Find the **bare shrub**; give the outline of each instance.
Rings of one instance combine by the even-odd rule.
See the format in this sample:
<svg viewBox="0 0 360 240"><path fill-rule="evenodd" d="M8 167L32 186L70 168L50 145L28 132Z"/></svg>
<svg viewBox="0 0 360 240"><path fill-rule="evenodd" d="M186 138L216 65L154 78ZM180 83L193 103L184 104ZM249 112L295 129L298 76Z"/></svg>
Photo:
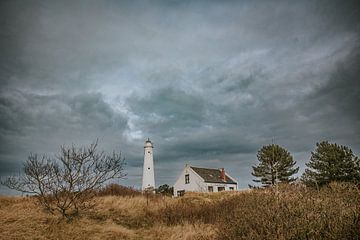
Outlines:
<svg viewBox="0 0 360 240"><path fill-rule="evenodd" d="M34 194L39 201L39 203L52 213L57 212L61 213L63 217L70 217L78 214L79 210L86 209L93 207L94 202L92 200L95 195L97 190L106 182L111 179L124 177L126 175L123 170L124 166L124 160L121 156L121 153L114 153L108 156L103 152L97 152L97 141L88 147L79 148L62 146L59 156L53 157L48 157L44 155L40 158L37 154L31 154L24 165L24 174L20 176L12 176L1 183L8 187L25 193Z"/></svg>
<svg viewBox="0 0 360 240"><path fill-rule="evenodd" d="M131 187L128 187L117 184L112 183L98 190L97 195L98 196L121 196L125 197L125 196L129 197L133 197L142 195L141 191Z"/></svg>

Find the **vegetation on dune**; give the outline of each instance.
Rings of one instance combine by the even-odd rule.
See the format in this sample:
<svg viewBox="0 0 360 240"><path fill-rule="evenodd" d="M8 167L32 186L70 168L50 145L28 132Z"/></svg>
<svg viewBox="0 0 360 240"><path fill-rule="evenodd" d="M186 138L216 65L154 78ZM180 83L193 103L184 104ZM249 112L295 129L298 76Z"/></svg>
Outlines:
<svg viewBox="0 0 360 240"><path fill-rule="evenodd" d="M266 187L242 191L210 193L194 193L188 192L181 198L170 198L173 189L165 184L156 189L149 189L143 193L133 188L112 184L102 187L108 180L124 177L123 167L124 163L120 154L106 155L102 153L96 153L96 144L86 149L64 148L57 159L46 158L38 159L36 155L31 155L25 166L25 175L18 178L10 178L2 183L12 188L37 195L25 198L17 197L0 197L0 239L174 239L193 239L197 240L214 239L224 240L257 239L360 239L360 161L348 147L321 141L313 153L300 182L294 183L297 178L291 177L299 170L291 155L286 149L274 144L261 147L257 155L260 164L253 168L253 175L259 179L254 180ZM67 222L74 213L79 217ZM53 215L46 214L50 211Z"/></svg>
<svg viewBox="0 0 360 240"><path fill-rule="evenodd" d="M129 197L140 196L142 195L141 191L131 187L128 187L113 183L111 184L109 184L102 188L97 191L96 194L98 196L120 196L124 197L125 196Z"/></svg>
<svg viewBox="0 0 360 240"><path fill-rule="evenodd" d="M258 166L253 166L253 170L252 175L258 178L252 181L260 183L264 186L273 186L278 183L284 182L288 183L296 180L297 179L291 176L298 172L299 168L294 166L296 163L290 153L285 149L278 145L273 144L264 146L259 150L257 154L257 158L259 162Z"/></svg>
<svg viewBox="0 0 360 240"><path fill-rule="evenodd" d="M0 238L7 239L31 239L35 237L39 239L223 239L357 239L360 234L360 190L356 185L344 183L333 183L318 190L298 185L281 185L277 188L256 189L238 192L204 193L187 193L183 198L171 198L157 194L149 200L151 204L147 205L147 200L143 195L113 196L104 194L95 198L97 203L94 208L83 213L81 218L75 219L69 223L56 216L47 214L35 205L33 197L23 198L15 197L0 198L0 230L2 234Z"/></svg>
<svg viewBox="0 0 360 240"><path fill-rule="evenodd" d="M333 183L328 186L323 188L319 191L299 185L289 185L279 186L278 190L274 189L264 190L266 191L256 190L242 196L236 196L226 199L223 203L224 206L232 207L230 211L219 220L218 229L218 239L325 239L358 239L360 235L360 194L359 189L354 185L343 183Z"/></svg>
<svg viewBox="0 0 360 240"><path fill-rule="evenodd" d="M29 158L24 164L24 175L10 177L0 183L10 188L24 193L33 194L41 205L48 211L52 213L57 212L61 213L63 217L70 218L77 216L80 210L89 209L93 207L94 203L93 199L97 190L105 183L113 179L122 178L126 176L124 172L124 160L119 152L108 155L97 150L97 141L88 147L79 148L62 146L60 154L54 157L50 157L46 156L40 157L36 154L30 154Z"/></svg>
<svg viewBox="0 0 360 240"><path fill-rule="evenodd" d="M316 149L311 154L310 161L305 165L308 167L302 177L302 182L306 184L307 186L318 187L328 184L333 181L351 182L356 183L360 183L360 159L354 155L351 149L346 146L335 144L337 143L330 143L326 141L321 142L316 144Z"/></svg>
<svg viewBox="0 0 360 240"><path fill-rule="evenodd" d="M164 184L160 186L156 189L156 193L168 196L173 196L173 187L171 187L167 184Z"/></svg>
<svg viewBox="0 0 360 240"><path fill-rule="evenodd" d="M301 182L307 186L317 188L328 185L332 182L350 182L356 184L360 184L360 160L352 151L349 147L326 141L321 142L316 144L316 149L311 154L310 160L306 164L307 168L301 177ZM280 183L289 183L294 182L298 179L292 176L298 172L299 167L295 167L296 163L290 153L290 152L278 145L272 144L263 146L257 153L257 158L259 162L258 166L253 166L253 171L251 174L257 178L253 180L254 182L261 183L263 187L275 186ZM249 185L249 187L255 187L250 185Z"/></svg>

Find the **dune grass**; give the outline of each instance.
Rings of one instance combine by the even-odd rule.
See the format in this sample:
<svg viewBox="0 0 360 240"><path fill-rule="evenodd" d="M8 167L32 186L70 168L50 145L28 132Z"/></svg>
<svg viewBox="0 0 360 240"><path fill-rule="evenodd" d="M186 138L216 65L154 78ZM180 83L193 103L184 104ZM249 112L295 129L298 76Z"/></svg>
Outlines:
<svg viewBox="0 0 360 240"><path fill-rule="evenodd" d="M0 239L150 239L268 239L359 239L360 233L360 190L354 185L335 183L318 191L313 189L307 189L301 186L283 186L273 189L250 190L239 192L227 192L206 194L188 193L182 198L174 198L158 196L147 199L143 195L119 196L112 196L104 195L96 197L96 204L94 209L82 213L79 217L69 221L57 215L52 215L44 211L36 202L34 198L28 197L0 197Z"/></svg>
<svg viewBox="0 0 360 240"><path fill-rule="evenodd" d="M147 201L143 196L131 197L103 196L96 199L97 204L95 208L70 221L58 215L52 215L43 210L37 203L35 199L30 197L0 197L0 239L100 239L171 239L175 240L182 239L213 239L215 232L210 224L207 225L200 222L195 224L180 224L172 226L165 225L161 222L157 221L156 214L166 202L171 202L172 198L156 198L150 200L149 205L147 205Z"/></svg>

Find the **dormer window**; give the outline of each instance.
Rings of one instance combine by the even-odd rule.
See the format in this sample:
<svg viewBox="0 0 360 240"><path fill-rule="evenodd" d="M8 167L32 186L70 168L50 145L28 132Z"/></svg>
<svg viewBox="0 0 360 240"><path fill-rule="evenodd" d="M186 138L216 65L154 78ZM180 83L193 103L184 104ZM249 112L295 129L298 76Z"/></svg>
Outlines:
<svg viewBox="0 0 360 240"><path fill-rule="evenodd" d="M186 174L185 177L185 184L189 184L190 180L189 182L189 174Z"/></svg>

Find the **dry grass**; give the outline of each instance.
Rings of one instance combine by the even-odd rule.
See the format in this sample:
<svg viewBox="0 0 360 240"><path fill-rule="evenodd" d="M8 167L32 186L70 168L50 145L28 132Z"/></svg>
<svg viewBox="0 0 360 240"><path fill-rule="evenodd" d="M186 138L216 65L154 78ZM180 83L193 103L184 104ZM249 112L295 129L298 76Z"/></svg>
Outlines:
<svg viewBox="0 0 360 240"><path fill-rule="evenodd" d="M200 240L211 239L359 239L360 233L360 191L355 186L343 184L333 184L328 188L324 188L318 191L296 186L285 186L275 190L256 190L240 192L203 194L190 193L181 198L155 197L148 200L142 196L102 196L96 198L97 205L93 210L83 213L80 217L69 222L56 215L50 215L39 207L33 198L13 197L0 197L0 239L138 239L196 239Z"/></svg>
<svg viewBox="0 0 360 240"><path fill-rule="evenodd" d="M265 191L257 190L242 196L238 196L229 198L223 202L224 205L233 207L233 211L229 210L220 221L218 225L218 239L322 239L360 239L360 193L358 188L352 185L344 184L333 184L328 187L324 188L319 191L298 186L285 186L276 191L276 189Z"/></svg>
<svg viewBox="0 0 360 240"><path fill-rule="evenodd" d="M215 232L211 226L202 223L192 224L181 224L174 226L169 226L163 225L155 220L150 221L150 216L155 217L155 212L159 211L166 202L171 202L172 198L156 198L150 199L151 209L147 205L147 201L143 196L133 197L127 197L108 196L96 198L97 204L95 209L89 212L85 213L80 217L69 222L57 215L51 215L38 206L34 198L12 197L0 197L0 239L97 239L101 240L108 239L171 239L175 240L182 239L213 239Z"/></svg>

